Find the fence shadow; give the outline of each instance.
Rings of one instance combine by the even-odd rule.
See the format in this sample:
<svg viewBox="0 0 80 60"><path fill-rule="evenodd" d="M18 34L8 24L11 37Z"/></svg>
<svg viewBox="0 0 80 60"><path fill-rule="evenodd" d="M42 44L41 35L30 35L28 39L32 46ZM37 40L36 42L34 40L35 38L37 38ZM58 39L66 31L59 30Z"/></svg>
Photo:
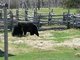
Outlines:
<svg viewBox="0 0 80 60"><path fill-rule="evenodd" d="M4 57L4 50L3 52L0 48L0 57ZM14 56L16 55L10 54L8 54L9 57Z"/></svg>
<svg viewBox="0 0 80 60"><path fill-rule="evenodd" d="M56 27L54 28L40 28L39 31L51 30L58 30L59 31L66 30L68 28L62 27Z"/></svg>

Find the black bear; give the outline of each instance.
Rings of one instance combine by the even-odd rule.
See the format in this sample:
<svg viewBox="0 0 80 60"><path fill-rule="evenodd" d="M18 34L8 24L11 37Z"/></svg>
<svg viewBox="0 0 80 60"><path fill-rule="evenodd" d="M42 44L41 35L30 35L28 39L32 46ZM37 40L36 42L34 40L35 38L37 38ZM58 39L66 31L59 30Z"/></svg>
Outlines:
<svg viewBox="0 0 80 60"><path fill-rule="evenodd" d="M14 28L12 34L12 36L22 36L26 35L27 32L30 32L30 36L31 35L37 34L35 35L39 36L38 30L36 26L37 25L32 24L34 23L28 22L18 22L18 23Z"/></svg>
<svg viewBox="0 0 80 60"><path fill-rule="evenodd" d="M13 29L12 36L16 36L21 37L23 34L22 28L20 26L16 25L15 25Z"/></svg>

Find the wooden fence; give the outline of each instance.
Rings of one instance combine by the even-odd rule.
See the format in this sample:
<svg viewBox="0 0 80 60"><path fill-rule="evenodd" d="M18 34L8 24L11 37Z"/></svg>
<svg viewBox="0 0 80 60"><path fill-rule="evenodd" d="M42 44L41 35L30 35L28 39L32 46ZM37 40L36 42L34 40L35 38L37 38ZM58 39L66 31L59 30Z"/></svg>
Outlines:
<svg viewBox="0 0 80 60"><path fill-rule="evenodd" d="M24 19L26 20L23 21L28 22L31 22L35 24L37 24L35 25L39 28L38 29L42 26L47 24L48 25L55 25L53 24L62 25L66 25L68 29L69 27L70 29L70 22L74 21L72 20L74 19L70 19L73 18L69 16L71 16L69 13L69 12L65 14L63 13L62 15L58 15L54 14L51 12L48 13L50 14L45 14L37 13L37 11L34 11L34 16L32 17L33 16L28 16L28 12L29 11L25 10L25 14L24 17L25 15ZM9 16L11 17L7 18L8 28L11 29L12 29L13 26L20 21L22 21L24 20L20 20L19 15L19 11L17 8L16 13L16 15L14 16L12 12L13 11L10 11L10 15ZM4 28L3 21L4 23L4 18L1 17L2 15L0 12L1 16L0 14L0 29L3 29ZM13 18L15 17L15 19Z"/></svg>

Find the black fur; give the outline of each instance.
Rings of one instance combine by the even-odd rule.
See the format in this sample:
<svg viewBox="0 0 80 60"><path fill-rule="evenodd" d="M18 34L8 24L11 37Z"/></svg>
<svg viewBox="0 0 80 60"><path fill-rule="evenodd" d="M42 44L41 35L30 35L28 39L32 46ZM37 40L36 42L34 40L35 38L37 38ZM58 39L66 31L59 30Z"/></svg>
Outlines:
<svg viewBox="0 0 80 60"><path fill-rule="evenodd" d="M14 28L12 34L12 36L22 36L26 35L27 32L30 32L30 36L31 35L37 34L35 35L39 36L38 30L36 26L32 23L28 22L29 23L23 22L19 22Z"/></svg>
<svg viewBox="0 0 80 60"><path fill-rule="evenodd" d="M23 34L22 28L20 26L16 25L15 25L13 29L12 36L16 36L21 37Z"/></svg>

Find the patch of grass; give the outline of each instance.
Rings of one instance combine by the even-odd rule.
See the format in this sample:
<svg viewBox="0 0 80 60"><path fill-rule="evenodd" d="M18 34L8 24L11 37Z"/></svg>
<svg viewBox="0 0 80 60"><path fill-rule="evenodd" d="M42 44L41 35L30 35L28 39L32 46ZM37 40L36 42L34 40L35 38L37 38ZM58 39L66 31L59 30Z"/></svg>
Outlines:
<svg viewBox="0 0 80 60"><path fill-rule="evenodd" d="M52 51L40 51L40 50L28 53L17 55L10 57L9 56L9 60L80 60L80 57L75 56L76 51L72 49L68 48L57 48L60 50Z"/></svg>
<svg viewBox="0 0 80 60"><path fill-rule="evenodd" d="M65 41L63 40L68 40L72 38L75 38L80 37L80 30L78 29L70 29L70 30L58 31L51 32L52 34L53 35L50 37L54 37L53 40L60 42Z"/></svg>
<svg viewBox="0 0 80 60"><path fill-rule="evenodd" d="M58 7L59 8L50 8L53 9L53 13L58 14L63 14L63 12L68 12L68 9L66 9ZM39 12L46 13L48 14L49 13L49 9L47 8L40 8L42 9L37 11ZM76 11L78 10L76 9L70 9L70 13L74 13L72 14L77 13Z"/></svg>
<svg viewBox="0 0 80 60"><path fill-rule="evenodd" d="M9 60L80 60L80 57L76 56L75 55L75 54L80 52L80 49L76 50L74 50L73 48L69 48L65 47L67 48L63 47L56 47L56 50L42 50L33 48L29 46L27 46L27 45L22 43L21 45L21 43L19 44L9 43L9 52L11 54L15 56L9 56ZM53 40L61 42L67 40L65 39L70 39L71 37L75 38L73 37L80 37L80 30L78 29L71 29L67 30L59 31L54 31L52 30L48 32L50 33L53 35L49 37L48 35L49 38L54 37ZM20 39L27 40L24 38L25 39L21 38L16 38L16 36L14 41L14 38L11 37L11 33L9 31L9 42L11 41L14 42L16 40ZM1 45L0 43L0 48L2 48L3 43L1 42L0 41ZM0 60L3 60L4 57L0 57ZM0 33L1 35L2 33L3 32ZM44 40L46 38L45 36ZM47 32L49 31L45 31ZM45 35L44 33L43 35ZM42 32L43 34L43 31Z"/></svg>
<svg viewBox="0 0 80 60"><path fill-rule="evenodd" d="M9 56L9 60L80 60L80 57L74 55L78 52L79 54L80 50L75 50L71 48L66 48L68 47L64 48L66 47L58 47L60 48L55 48L57 49L53 51L49 50L51 51L39 50L34 50L31 52L20 54L20 53L16 55L15 54L11 54L15 56ZM4 57L0 57L0 60L3 60Z"/></svg>
<svg viewBox="0 0 80 60"><path fill-rule="evenodd" d="M63 12L68 12L68 9L60 8L62 7L59 7L55 8L50 8L53 9L53 13L58 14L63 14ZM48 14L50 10L47 8L40 8L42 9L38 10L38 13L44 14ZM21 9L20 7L19 12L19 17L23 18L25 15L25 9ZM28 12L29 15L32 16L32 13L35 11L33 9L29 9ZM70 9L70 13L75 14L73 13L77 13L77 9ZM16 13L16 9L12 9L14 16Z"/></svg>

